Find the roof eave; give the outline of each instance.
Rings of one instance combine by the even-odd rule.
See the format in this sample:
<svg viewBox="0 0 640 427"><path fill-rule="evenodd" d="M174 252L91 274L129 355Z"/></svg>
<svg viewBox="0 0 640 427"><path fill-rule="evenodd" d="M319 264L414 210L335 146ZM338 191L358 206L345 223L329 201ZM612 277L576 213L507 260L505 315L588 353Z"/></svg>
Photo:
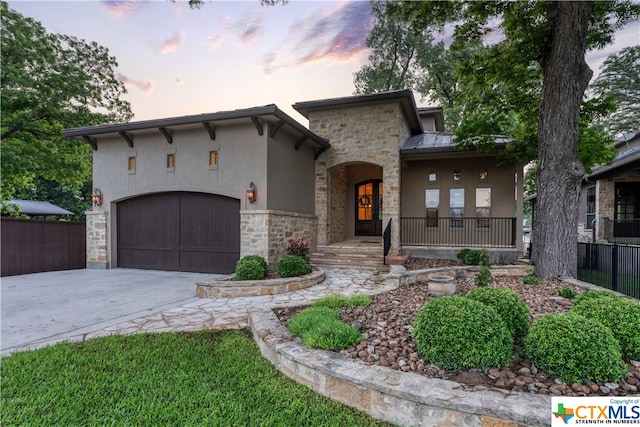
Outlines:
<svg viewBox="0 0 640 427"><path fill-rule="evenodd" d="M303 116L308 119L310 111L346 107L352 105L383 102L383 101L400 100L405 115L408 119L412 134L418 134L424 131L418 112L412 90L399 90L372 94L327 99L299 102L295 103L292 107Z"/></svg>
<svg viewBox="0 0 640 427"><path fill-rule="evenodd" d="M111 134L125 134L132 131L155 129L163 129L200 123L204 124L229 120L248 118L252 119L260 117L272 116L288 125L302 135L307 137L321 148L326 149L330 147L328 140L317 135L306 128L281 110L275 105L271 104L263 107L257 107L246 109L203 114L143 121L113 124L68 129L61 132L63 136L71 138L81 138L95 146L95 136Z"/></svg>

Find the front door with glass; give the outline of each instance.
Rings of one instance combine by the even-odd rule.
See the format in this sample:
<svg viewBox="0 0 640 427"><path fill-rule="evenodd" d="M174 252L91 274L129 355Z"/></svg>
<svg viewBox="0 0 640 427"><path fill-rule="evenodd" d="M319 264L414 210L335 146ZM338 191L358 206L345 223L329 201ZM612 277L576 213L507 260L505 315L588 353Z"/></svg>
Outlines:
<svg viewBox="0 0 640 427"><path fill-rule="evenodd" d="M382 180L377 179L363 182L357 184L355 189L356 201L356 207L355 236L378 236L382 234L382 209L383 185Z"/></svg>

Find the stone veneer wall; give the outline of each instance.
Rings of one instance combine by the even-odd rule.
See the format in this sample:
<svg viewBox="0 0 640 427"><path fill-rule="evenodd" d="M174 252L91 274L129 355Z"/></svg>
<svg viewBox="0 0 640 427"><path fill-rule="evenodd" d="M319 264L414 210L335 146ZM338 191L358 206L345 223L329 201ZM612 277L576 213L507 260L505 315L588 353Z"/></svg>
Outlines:
<svg viewBox="0 0 640 427"><path fill-rule="evenodd" d="M86 211L86 264L88 269L105 269L109 267L108 246L108 213L97 211Z"/></svg>
<svg viewBox="0 0 640 427"><path fill-rule="evenodd" d="M331 243L346 240L347 236L346 212L347 206L347 170L346 166L338 166L329 170L329 185L332 190L329 196L329 211L327 231L328 237L328 242Z"/></svg>
<svg viewBox="0 0 640 427"><path fill-rule="evenodd" d="M332 184L329 173L335 166L366 162L382 166L384 187L382 215L384 228L391 218L393 222L391 239L392 245L391 254L397 254L400 246L399 222L400 216L400 157L399 150L401 142L410 135L409 126L402 112L399 100L380 104L371 104L326 110L312 111L309 116L309 129L315 133L329 139L332 147L322 154L316 164L316 213L318 217L318 244L323 245L332 243L334 238L339 238L340 223L334 224L336 212L340 209L332 195L334 191L342 191L339 187ZM344 221L345 212L342 216Z"/></svg>
<svg viewBox="0 0 640 427"><path fill-rule="evenodd" d="M614 178L598 180L596 183L596 216L597 220L596 231L596 241L606 240L607 236L606 224L606 219L614 219L615 213L615 183L620 182L640 182L640 170L634 172L630 172Z"/></svg>
<svg viewBox="0 0 640 427"><path fill-rule="evenodd" d="M242 210L241 215L241 241L240 256L253 255L259 255L264 257L270 266L274 266L285 253L285 248L289 239L304 238L309 244L312 251L317 245L316 235L317 219L314 215L268 210Z"/></svg>

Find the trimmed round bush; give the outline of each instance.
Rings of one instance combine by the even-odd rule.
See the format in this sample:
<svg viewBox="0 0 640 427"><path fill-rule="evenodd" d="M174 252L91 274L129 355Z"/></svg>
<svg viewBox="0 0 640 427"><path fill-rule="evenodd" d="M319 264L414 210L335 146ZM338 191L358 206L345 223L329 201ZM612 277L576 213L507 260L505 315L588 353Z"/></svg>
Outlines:
<svg viewBox="0 0 640 427"><path fill-rule="evenodd" d="M308 264L304 258L298 256L292 255L287 255L280 259L277 265L277 272L280 277L294 277L303 275L309 273L310 269Z"/></svg>
<svg viewBox="0 0 640 427"><path fill-rule="evenodd" d="M264 258L257 255L249 255L244 257L237 262L235 276L235 280L260 280L266 278L268 271L268 267Z"/></svg>
<svg viewBox="0 0 640 427"><path fill-rule="evenodd" d="M618 296L610 291L602 290L590 290L579 294L574 300L571 307L575 307L577 305L581 305L583 302L594 299L607 298L618 298Z"/></svg>
<svg viewBox="0 0 640 427"><path fill-rule="evenodd" d="M534 365L544 370L550 375L556 377L569 384L578 382L597 381L617 382L627 374L627 368L621 357L620 346L610 329L596 321L573 313L544 315L533 323L525 340L525 351Z"/></svg>
<svg viewBox="0 0 640 427"><path fill-rule="evenodd" d="M522 344L525 335L530 323L530 315L528 307L522 298L512 290L503 288L495 288L484 287L474 289L467 294L466 297L479 301L494 308L504 321L512 336L515 344Z"/></svg>
<svg viewBox="0 0 640 427"><path fill-rule="evenodd" d="M432 363L444 369L473 368L487 369L491 367L503 367L508 364L512 352L513 340L505 323L495 309L476 300L458 296L445 296L430 300L419 312L414 325L413 335L419 352Z"/></svg>
<svg viewBox="0 0 640 427"><path fill-rule="evenodd" d="M610 329L620 345L623 359L628 360L640 360L640 304L631 302L625 298L609 294L612 296L600 296L583 298L572 306L570 312L598 321Z"/></svg>

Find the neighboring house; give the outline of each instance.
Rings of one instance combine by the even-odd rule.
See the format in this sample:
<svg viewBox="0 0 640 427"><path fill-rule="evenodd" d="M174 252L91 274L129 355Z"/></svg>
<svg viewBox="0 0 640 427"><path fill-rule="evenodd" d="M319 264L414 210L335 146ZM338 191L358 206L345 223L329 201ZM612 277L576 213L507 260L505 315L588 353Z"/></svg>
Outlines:
<svg viewBox="0 0 640 427"><path fill-rule="evenodd" d="M28 216L32 218L40 218L44 219L49 217L70 216L74 213L46 201L20 200L10 200L5 202L8 212L17 212L20 214Z"/></svg>
<svg viewBox="0 0 640 427"><path fill-rule="evenodd" d="M101 198L87 215L87 266L93 268L125 267L226 273L234 271L236 261L243 255L259 254L273 264L283 255L288 238L305 237L313 249L358 238L379 246L383 229L391 221L391 253L454 257L461 247L485 247L497 259L508 261L522 253L522 200L522 167L498 168L496 158L500 148L490 153L454 150L450 135L439 132L444 128L441 108L418 109L410 90L376 94L296 103L293 107L310 121L308 129L273 105L226 112L65 130L63 136L85 139L94 148L94 187L101 190Z"/></svg>
<svg viewBox="0 0 640 427"><path fill-rule="evenodd" d="M611 242L640 244L640 130L624 135L617 139L614 145L618 153L614 160L610 164L596 168L584 181L581 190L579 208L579 227L578 232L580 241L593 241L594 232L596 242Z"/></svg>

